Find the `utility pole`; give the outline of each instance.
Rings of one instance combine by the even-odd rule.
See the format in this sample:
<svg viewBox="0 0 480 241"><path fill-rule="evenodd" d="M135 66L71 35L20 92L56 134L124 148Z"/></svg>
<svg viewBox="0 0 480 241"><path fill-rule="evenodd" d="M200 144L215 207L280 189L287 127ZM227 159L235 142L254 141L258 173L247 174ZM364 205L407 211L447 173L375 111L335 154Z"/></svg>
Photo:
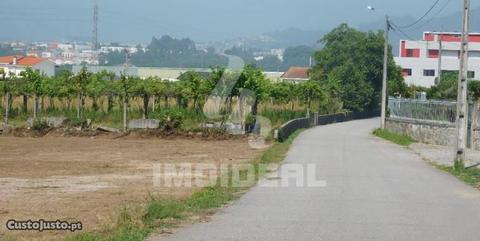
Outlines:
<svg viewBox="0 0 480 241"><path fill-rule="evenodd" d="M92 45L92 49L93 51L97 51L98 47L98 4L97 0L95 0L94 5L93 22L93 34Z"/></svg>
<svg viewBox="0 0 480 241"><path fill-rule="evenodd" d="M438 85L440 84L442 77L442 61L443 47L442 38L441 34L438 34L437 32L437 40L439 45L438 62L438 76L435 84Z"/></svg>
<svg viewBox="0 0 480 241"><path fill-rule="evenodd" d="M93 23L93 27L92 46L93 62L96 62L98 59L98 54L97 52L99 44L98 41L98 2L99 1L95 0L94 4Z"/></svg>
<svg viewBox="0 0 480 241"><path fill-rule="evenodd" d="M468 53L468 47L470 8L470 0L464 0L464 10L462 34L462 38L460 58L460 65L458 85L457 110L457 142L455 164L455 169L460 169L464 168L465 153L467 146L467 131L468 127L467 118L468 114L467 91Z"/></svg>
<svg viewBox="0 0 480 241"><path fill-rule="evenodd" d="M387 90L387 82L388 72L387 74L388 68L388 61L389 39L389 35L390 25L389 18L387 15L385 18L385 23L384 38L385 42L384 51L384 61L383 72L382 89L382 93L381 114L381 128L385 130L386 122L386 118Z"/></svg>

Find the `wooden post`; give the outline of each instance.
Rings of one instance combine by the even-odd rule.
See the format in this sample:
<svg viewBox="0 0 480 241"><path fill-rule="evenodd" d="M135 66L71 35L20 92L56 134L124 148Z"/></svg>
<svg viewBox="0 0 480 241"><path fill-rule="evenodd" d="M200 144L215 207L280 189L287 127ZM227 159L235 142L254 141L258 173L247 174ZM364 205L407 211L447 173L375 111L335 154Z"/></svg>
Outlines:
<svg viewBox="0 0 480 241"><path fill-rule="evenodd" d="M156 95L153 95L152 98L152 112L155 112L156 110L156 99L157 99Z"/></svg>
<svg viewBox="0 0 480 241"><path fill-rule="evenodd" d="M125 132L127 129L127 118L128 104L127 99L128 98L124 97L123 104L123 128Z"/></svg>
<svg viewBox="0 0 480 241"><path fill-rule="evenodd" d="M8 125L9 117L10 101L10 94L8 91L5 96L5 115L4 124L7 125Z"/></svg>
<svg viewBox="0 0 480 241"><path fill-rule="evenodd" d="M77 111L77 118L80 119L81 115L81 104L82 100L81 100L82 98L80 93L78 96Z"/></svg>
<svg viewBox="0 0 480 241"><path fill-rule="evenodd" d="M38 96L36 94L34 97L34 105L33 114L33 118L36 119L38 114L39 100Z"/></svg>

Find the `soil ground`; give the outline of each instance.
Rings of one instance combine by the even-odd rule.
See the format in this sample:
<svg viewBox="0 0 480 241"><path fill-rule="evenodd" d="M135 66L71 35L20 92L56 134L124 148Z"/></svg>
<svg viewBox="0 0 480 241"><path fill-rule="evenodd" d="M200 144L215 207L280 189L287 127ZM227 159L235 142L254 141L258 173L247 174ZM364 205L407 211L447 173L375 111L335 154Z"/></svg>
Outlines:
<svg viewBox="0 0 480 241"><path fill-rule="evenodd" d="M117 139L109 137L46 137L41 138L0 137L0 240L9 237L20 240L51 240L60 239L70 234L63 232L14 232L6 230L5 224L9 219L24 220L58 220L79 221L83 223L85 231L102 230L105 226L113 224L122 207L143 203L152 195L164 198L185 198L196 189L191 187L154 187L153 172L155 164L178 163L232 164L251 162L261 151L252 149L248 144L247 139L209 140L180 138L165 140L166 139L128 137Z"/></svg>

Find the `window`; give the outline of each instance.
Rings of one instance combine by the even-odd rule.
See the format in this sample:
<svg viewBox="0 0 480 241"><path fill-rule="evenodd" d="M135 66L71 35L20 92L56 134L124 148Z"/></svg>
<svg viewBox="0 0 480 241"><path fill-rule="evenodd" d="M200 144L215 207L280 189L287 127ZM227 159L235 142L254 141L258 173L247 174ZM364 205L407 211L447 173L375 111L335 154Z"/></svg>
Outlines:
<svg viewBox="0 0 480 241"><path fill-rule="evenodd" d="M475 71L468 71L467 74L467 78L471 79L475 78Z"/></svg>
<svg viewBox="0 0 480 241"><path fill-rule="evenodd" d="M428 58L438 58L439 54L439 50L428 50Z"/></svg>
<svg viewBox="0 0 480 241"><path fill-rule="evenodd" d="M420 56L420 49L406 49L406 57L410 57L419 58Z"/></svg>
<svg viewBox="0 0 480 241"><path fill-rule="evenodd" d="M412 76L412 69L402 69L402 76Z"/></svg>
<svg viewBox="0 0 480 241"><path fill-rule="evenodd" d="M414 53L413 49L407 49L407 57L413 57Z"/></svg>
<svg viewBox="0 0 480 241"><path fill-rule="evenodd" d="M427 69L425 70L424 71L424 76L435 76L435 70Z"/></svg>

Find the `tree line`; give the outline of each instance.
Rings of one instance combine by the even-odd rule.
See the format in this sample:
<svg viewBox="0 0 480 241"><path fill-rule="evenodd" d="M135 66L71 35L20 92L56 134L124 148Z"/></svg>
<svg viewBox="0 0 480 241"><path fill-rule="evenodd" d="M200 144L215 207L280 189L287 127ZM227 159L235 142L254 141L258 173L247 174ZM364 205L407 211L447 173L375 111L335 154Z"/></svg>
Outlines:
<svg viewBox="0 0 480 241"><path fill-rule="evenodd" d="M76 74L64 71L54 77L48 77L35 70L28 68L18 76L0 71L0 87L4 100L4 120L8 123L9 114L14 109L13 102L14 98L20 98L21 103L17 110L31 115L34 119L40 116L39 104L49 101L49 108L58 109L76 109L76 115L78 119L86 118L84 113L86 109L108 113L116 107L123 110L124 116L124 126L126 123L129 104L133 99L140 100L143 104L142 110L143 118L149 118L150 111L158 111L163 107L159 104L163 100L164 108L171 106L171 102L175 103L176 107L186 109L188 108L200 113L209 96L215 96L225 100L225 110L231 109L232 99L241 97L245 89L253 93L254 99L252 103L252 115L257 115L259 105L264 101L290 107L294 110L297 103L311 107L312 103L323 101L325 96L319 83L315 81L310 81L300 84L285 82L270 82L263 74L262 70L251 65L247 65L241 72L231 72L221 67L212 68L208 75L192 71L181 74L178 81L163 80L157 77L141 78L123 74L119 76L105 71L93 73L84 68ZM233 88L224 90L215 87L228 85L228 83L234 83ZM106 99L106 109L101 103ZM33 106L29 106L29 99L33 101ZM75 101L77 106L72 106Z"/></svg>

